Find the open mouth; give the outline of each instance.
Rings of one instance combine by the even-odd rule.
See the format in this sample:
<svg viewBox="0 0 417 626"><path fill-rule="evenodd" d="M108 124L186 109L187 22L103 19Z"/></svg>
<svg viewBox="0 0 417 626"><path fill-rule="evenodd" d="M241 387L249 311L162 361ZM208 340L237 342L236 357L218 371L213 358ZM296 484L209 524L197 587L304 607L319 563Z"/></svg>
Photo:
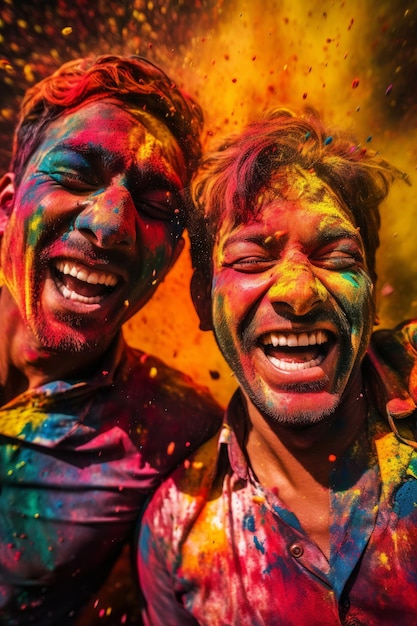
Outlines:
<svg viewBox="0 0 417 626"><path fill-rule="evenodd" d="M261 338L261 344L265 354L273 365L281 370L289 371L293 371L309 369L319 365L323 362L330 350L333 340L330 332L323 330L295 333L274 332L266 334Z"/></svg>
<svg viewBox="0 0 417 626"><path fill-rule="evenodd" d="M114 291L119 282L119 277L113 273L90 269L85 266L73 261L65 260L60 260L55 263L53 270L55 280L58 290L63 297L74 302L79 302L83 304L98 304Z"/></svg>

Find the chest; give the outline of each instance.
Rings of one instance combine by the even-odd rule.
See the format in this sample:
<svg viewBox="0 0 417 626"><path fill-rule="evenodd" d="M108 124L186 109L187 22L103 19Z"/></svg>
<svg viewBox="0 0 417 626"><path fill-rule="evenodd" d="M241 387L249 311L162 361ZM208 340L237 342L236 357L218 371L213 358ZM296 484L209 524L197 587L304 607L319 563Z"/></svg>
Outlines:
<svg viewBox="0 0 417 626"><path fill-rule="evenodd" d="M328 489L316 484L308 489L300 492L289 489L280 494L287 508L291 511L297 519L301 528L311 541L321 550L328 561L330 557L330 537L331 495Z"/></svg>
<svg viewBox="0 0 417 626"><path fill-rule="evenodd" d="M277 501L272 504L253 491L246 493L242 507L242 493L232 493L207 503L182 548L181 565L177 573L188 606L193 606L193 613L202 624L210 624L212 619L231 624L261 624L284 623L289 626L301 623L339 625L342 612L369 626L391 625L397 623L417 624L417 598L415 591L417 576L417 514L410 511L400 519L387 505L371 506L367 515L361 502L340 517L341 504L334 500L330 509L327 531L331 543L330 560L326 559L316 543L307 534L296 515Z"/></svg>

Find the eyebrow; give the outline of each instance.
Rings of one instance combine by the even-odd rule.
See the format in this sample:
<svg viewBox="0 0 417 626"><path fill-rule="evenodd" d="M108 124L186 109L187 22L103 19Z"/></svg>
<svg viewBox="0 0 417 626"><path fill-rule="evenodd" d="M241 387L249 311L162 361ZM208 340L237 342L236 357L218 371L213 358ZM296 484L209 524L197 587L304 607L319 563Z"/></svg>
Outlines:
<svg viewBox="0 0 417 626"><path fill-rule="evenodd" d="M224 247L238 243L252 243L262 247L266 246L271 247L278 244L283 246L283 242L288 238L289 233L278 230L273 234L264 235L260 233L248 234L247 235L239 233L232 234L225 242ZM361 239L359 228L352 225L353 230L347 230L343 228L329 230L325 229L316 236L316 241L319 246L331 243L338 240L345 239L353 241L363 250L364 246L362 238Z"/></svg>
<svg viewBox="0 0 417 626"><path fill-rule="evenodd" d="M115 168L120 165L122 157L115 154L103 148L100 144L92 145L88 143L82 144L76 144L71 142L71 140L65 140L57 144L48 152L51 154L62 152L70 152L78 154L91 160L99 160L103 166L111 166Z"/></svg>
<svg viewBox="0 0 417 626"><path fill-rule="evenodd" d="M360 232L359 227L353 227L353 230L337 229L330 231L324 230L319 236L317 241L325 243L330 243L336 240L343 239L348 239L353 241L361 247L363 247L363 241Z"/></svg>
<svg viewBox="0 0 417 626"><path fill-rule="evenodd" d="M251 243L262 246L266 244L268 239L272 241L273 238L268 235L266 236L258 234L256 235L242 235L237 233L229 236L225 242L225 246L232 245L236 243L240 243L243 242L247 243Z"/></svg>

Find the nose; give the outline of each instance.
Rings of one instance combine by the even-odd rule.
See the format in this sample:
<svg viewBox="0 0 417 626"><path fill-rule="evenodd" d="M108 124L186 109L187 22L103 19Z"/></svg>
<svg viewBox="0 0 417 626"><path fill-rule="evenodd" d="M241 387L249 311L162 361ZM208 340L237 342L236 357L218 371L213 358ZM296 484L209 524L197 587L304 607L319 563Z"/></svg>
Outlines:
<svg viewBox="0 0 417 626"><path fill-rule="evenodd" d="M314 273L314 269L307 260L300 262L288 260L280 265L271 277L273 281L269 289L268 294L271 301L275 304L281 304L290 309L296 315L301 316L306 314L327 300L328 294L327 289Z"/></svg>
<svg viewBox="0 0 417 626"><path fill-rule="evenodd" d="M84 204L75 221L75 226L89 241L102 248L121 247L132 247L136 241L136 223L137 211L129 191L121 182L117 180L105 189L91 197Z"/></svg>

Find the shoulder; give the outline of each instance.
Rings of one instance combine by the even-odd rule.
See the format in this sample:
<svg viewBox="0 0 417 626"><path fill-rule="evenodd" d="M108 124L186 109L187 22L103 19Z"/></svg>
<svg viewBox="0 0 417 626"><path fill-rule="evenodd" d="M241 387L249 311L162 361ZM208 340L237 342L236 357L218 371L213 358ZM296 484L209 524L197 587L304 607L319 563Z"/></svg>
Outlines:
<svg viewBox="0 0 417 626"><path fill-rule="evenodd" d="M146 510L144 517L144 522L161 532L162 528L175 526L174 521L182 526L186 525L186 520L192 518L196 513L212 495L212 489L221 477L219 471L220 448L219 443L221 428L217 433L183 461L179 467L162 483L153 496Z"/></svg>
<svg viewBox="0 0 417 626"><path fill-rule="evenodd" d="M402 419L409 416L416 411L417 393L417 320L411 320L402 323L392 329L384 329L374 332L369 346L365 363L365 369L368 381L374 392L374 396L378 402L381 414L385 414L387 409L392 417Z"/></svg>
<svg viewBox="0 0 417 626"><path fill-rule="evenodd" d="M402 387L415 398L417 389L416 385L417 381L416 377L417 367L417 320L411 320L402 323L392 329L385 329L379 330L373 333L370 345L368 351L368 356L375 368L380 374L380 378L397 387L400 395L404 395L401 391Z"/></svg>
<svg viewBox="0 0 417 626"><path fill-rule="evenodd" d="M417 320L409 320L403 322L392 329L383 329L375 331L372 336L372 344L381 354L389 356L394 360L402 357L406 354L410 354L411 358L416 358L417 344Z"/></svg>
<svg viewBox="0 0 417 626"><path fill-rule="evenodd" d="M117 384L128 385L134 392L137 397L141 395L148 401L152 396L156 400L163 402L168 398L175 401L180 407L183 403L189 408L194 407L205 411L210 410L216 413L224 413L218 404L214 399L207 387L198 384L187 374L169 366L156 356L142 352L127 346L122 364L117 375Z"/></svg>
<svg viewBox="0 0 417 626"><path fill-rule="evenodd" d="M133 410L137 415L142 416L146 413L152 415L155 419L159 416L164 419L175 419L186 415L188 419L201 417L213 423L214 427L209 429L210 435L214 434L221 422L224 410L214 398L207 387L195 383L190 376L169 366L157 357L126 346L114 376L112 385L107 388L108 394L121 410L125 407L131 415Z"/></svg>
<svg viewBox="0 0 417 626"><path fill-rule="evenodd" d="M147 463L156 468L163 476L171 471L199 446L215 434L222 422L224 410L215 400L207 388L197 384L187 375L167 365L156 357L126 346L106 402L107 412L116 415L119 427L129 431L129 436L140 449L143 463Z"/></svg>

